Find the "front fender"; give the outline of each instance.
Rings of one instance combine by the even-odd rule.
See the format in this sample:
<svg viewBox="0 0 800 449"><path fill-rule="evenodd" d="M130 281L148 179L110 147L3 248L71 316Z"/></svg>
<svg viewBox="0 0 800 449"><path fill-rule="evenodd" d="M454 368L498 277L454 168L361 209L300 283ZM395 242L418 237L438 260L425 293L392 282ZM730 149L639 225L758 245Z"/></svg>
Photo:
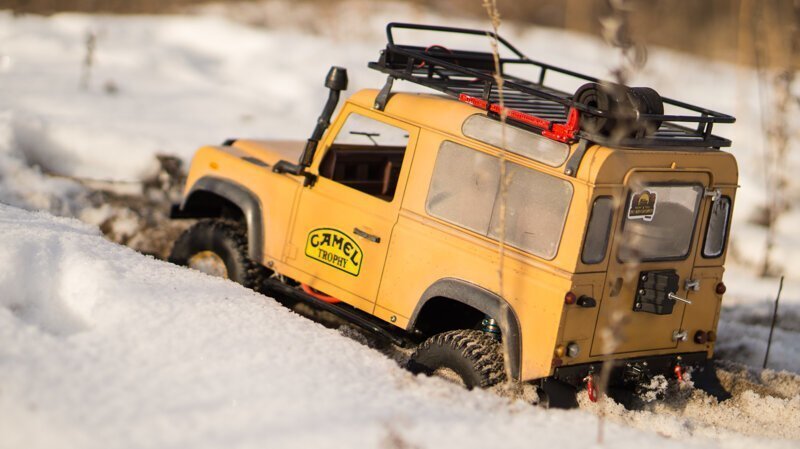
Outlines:
<svg viewBox="0 0 800 449"><path fill-rule="evenodd" d="M224 198L239 207L243 213L247 227L248 241L248 257L252 260L260 262L263 258L263 240L262 205L257 195L245 187L233 181L209 176L204 176L195 182L185 196L179 207L179 211L183 212L191 201L193 195L199 192L209 192Z"/></svg>

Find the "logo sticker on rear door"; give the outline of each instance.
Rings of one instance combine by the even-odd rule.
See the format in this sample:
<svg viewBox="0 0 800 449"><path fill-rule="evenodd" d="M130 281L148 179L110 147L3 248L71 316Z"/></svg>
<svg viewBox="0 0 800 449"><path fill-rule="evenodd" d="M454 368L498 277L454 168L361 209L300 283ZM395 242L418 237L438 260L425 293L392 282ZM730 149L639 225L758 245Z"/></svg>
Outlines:
<svg viewBox="0 0 800 449"><path fill-rule="evenodd" d="M635 192L632 194L627 216L630 219L641 219L645 221L652 221L656 210L657 198L657 194L648 190L644 190L640 192Z"/></svg>
<svg viewBox="0 0 800 449"><path fill-rule="evenodd" d="M305 250L306 256L338 269L354 276L359 276L361 265L363 258L363 254L359 245L354 240L344 233L338 230L330 228L319 228L311 231L308 235L307 244Z"/></svg>

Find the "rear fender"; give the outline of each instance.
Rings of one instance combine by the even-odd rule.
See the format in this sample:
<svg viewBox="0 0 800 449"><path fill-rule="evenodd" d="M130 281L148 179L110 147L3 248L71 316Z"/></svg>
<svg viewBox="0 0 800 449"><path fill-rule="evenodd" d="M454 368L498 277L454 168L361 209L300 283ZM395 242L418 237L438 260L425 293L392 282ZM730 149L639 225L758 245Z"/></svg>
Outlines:
<svg viewBox="0 0 800 449"><path fill-rule="evenodd" d="M501 330L503 347L512 377L516 380L520 379L521 369L521 338L519 321L512 307L499 296L474 284L456 278L443 278L434 283L426 289L416 307L407 326L407 330L413 330L420 312L428 301L434 298L441 297L448 298L462 303L480 311L496 320Z"/></svg>

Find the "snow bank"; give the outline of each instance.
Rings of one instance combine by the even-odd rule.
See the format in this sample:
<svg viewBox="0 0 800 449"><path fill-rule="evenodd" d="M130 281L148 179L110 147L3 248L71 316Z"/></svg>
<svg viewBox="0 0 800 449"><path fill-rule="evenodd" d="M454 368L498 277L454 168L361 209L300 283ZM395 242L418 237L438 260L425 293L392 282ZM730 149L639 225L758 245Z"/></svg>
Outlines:
<svg viewBox="0 0 800 449"><path fill-rule="evenodd" d="M0 447L80 447L84 448L149 447L424 447L485 448L488 441L499 447L531 447L531 443L580 448L593 445L596 417L585 412L546 411L518 402L510 402L485 391L468 392L436 378L416 378L379 353L280 307L275 302L232 283L158 261L104 240L97 231L76 221L0 206L0 265L0 292ZM650 443L662 447L684 447L688 444L611 424L607 430L608 445L634 448Z"/></svg>

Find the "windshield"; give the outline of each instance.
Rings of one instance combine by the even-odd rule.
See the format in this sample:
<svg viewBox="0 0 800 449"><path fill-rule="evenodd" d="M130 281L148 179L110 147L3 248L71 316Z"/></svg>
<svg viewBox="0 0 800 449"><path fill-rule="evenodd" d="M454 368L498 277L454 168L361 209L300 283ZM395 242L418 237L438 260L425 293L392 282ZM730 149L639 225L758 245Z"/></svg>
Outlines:
<svg viewBox="0 0 800 449"><path fill-rule="evenodd" d="M703 192L703 187L699 185L650 185L630 192L625 211L625 219L621 238L619 256L622 261L647 261L685 258L689 253L699 205Z"/></svg>

